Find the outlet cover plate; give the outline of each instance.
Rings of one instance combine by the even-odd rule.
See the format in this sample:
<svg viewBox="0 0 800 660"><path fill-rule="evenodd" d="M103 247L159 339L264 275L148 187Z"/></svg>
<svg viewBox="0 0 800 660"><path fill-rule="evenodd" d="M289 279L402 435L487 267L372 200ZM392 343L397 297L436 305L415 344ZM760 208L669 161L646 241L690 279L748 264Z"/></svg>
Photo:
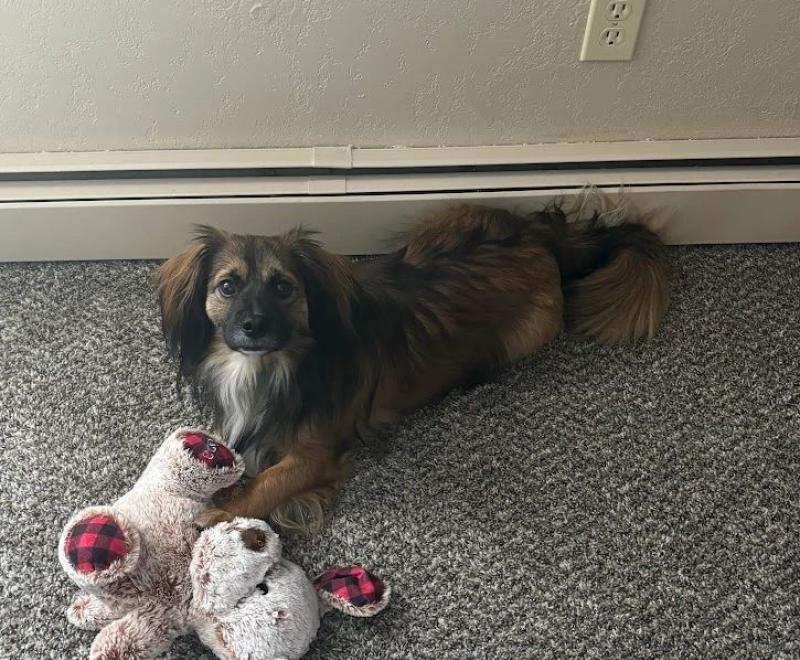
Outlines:
<svg viewBox="0 0 800 660"><path fill-rule="evenodd" d="M615 2L610 0L591 0L585 33L579 61L627 61L632 59L645 6L647 0L623 0ZM624 16L616 21L615 16ZM610 33L612 38L607 38Z"/></svg>

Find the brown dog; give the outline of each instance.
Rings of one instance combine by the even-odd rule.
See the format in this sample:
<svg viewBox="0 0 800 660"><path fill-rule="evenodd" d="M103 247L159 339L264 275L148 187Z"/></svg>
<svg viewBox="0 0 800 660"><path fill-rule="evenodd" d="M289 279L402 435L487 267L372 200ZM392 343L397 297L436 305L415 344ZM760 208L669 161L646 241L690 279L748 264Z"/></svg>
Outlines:
<svg viewBox="0 0 800 660"><path fill-rule="evenodd" d="M346 477L348 441L362 430L387 422L442 395L453 386L484 377L534 352L557 335L566 321L568 329L606 343L653 336L668 306L669 265L657 235L637 224L624 222L607 227L599 216L571 221L558 207L523 218L503 210L460 206L422 222L394 253L359 264L325 251L303 230L267 237L233 235L202 227L188 250L164 263L157 275L165 338L197 392L213 405L223 438L245 455L253 478L239 494L203 519L205 525L239 515L272 519L309 528L321 520L323 506Z"/></svg>

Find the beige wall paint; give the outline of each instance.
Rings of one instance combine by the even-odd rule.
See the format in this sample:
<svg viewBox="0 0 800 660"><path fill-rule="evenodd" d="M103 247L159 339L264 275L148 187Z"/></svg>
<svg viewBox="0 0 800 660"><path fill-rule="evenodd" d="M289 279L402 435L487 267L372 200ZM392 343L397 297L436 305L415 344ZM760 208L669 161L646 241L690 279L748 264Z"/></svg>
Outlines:
<svg viewBox="0 0 800 660"><path fill-rule="evenodd" d="M649 0L635 60L629 63L581 63L577 61L589 0L71 0L0 0L0 151L263 147L351 144L356 146L509 144L568 141L737 137L800 136L800 2L796 0Z"/></svg>

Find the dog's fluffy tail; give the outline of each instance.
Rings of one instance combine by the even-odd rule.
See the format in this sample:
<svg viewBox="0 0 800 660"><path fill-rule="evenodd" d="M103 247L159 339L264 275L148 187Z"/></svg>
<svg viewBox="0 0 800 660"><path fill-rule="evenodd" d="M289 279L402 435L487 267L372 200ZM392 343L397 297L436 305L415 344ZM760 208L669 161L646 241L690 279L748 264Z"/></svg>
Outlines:
<svg viewBox="0 0 800 660"><path fill-rule="evenodd" d="M587 216L582 207L566 211L557 206L545 212L552 240L552 246L562 274L567 329L603 343L620 343L654 336L669 305L670 267L665 248L656 234L642 225L640 219L627 212L623 206L609 207L608 199L600 197L602 206ZM586 196L580 204L585 205L590 196Z"/></svg>

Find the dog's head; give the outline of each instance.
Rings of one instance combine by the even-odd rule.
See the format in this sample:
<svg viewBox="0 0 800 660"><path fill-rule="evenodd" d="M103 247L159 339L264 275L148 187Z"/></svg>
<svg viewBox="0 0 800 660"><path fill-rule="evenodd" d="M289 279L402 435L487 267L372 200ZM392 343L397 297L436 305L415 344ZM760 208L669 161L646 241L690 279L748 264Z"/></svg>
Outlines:
<svg viewBox="0 0 800 660"><path fill-rule="evenodd" d="M162 328L170 350L179 357L182 373L191 376L206 355L212 340L227 350L258 357L307 346L311 341L324 342L341 332L350 315L349 304L352 287L350 272L344 260L323 250L306 231L299 229L280 236L256 236L231 234L209 227L200 227L189 247L182 253L166 261L158 271L157 284L162 316Z"/></svg>

